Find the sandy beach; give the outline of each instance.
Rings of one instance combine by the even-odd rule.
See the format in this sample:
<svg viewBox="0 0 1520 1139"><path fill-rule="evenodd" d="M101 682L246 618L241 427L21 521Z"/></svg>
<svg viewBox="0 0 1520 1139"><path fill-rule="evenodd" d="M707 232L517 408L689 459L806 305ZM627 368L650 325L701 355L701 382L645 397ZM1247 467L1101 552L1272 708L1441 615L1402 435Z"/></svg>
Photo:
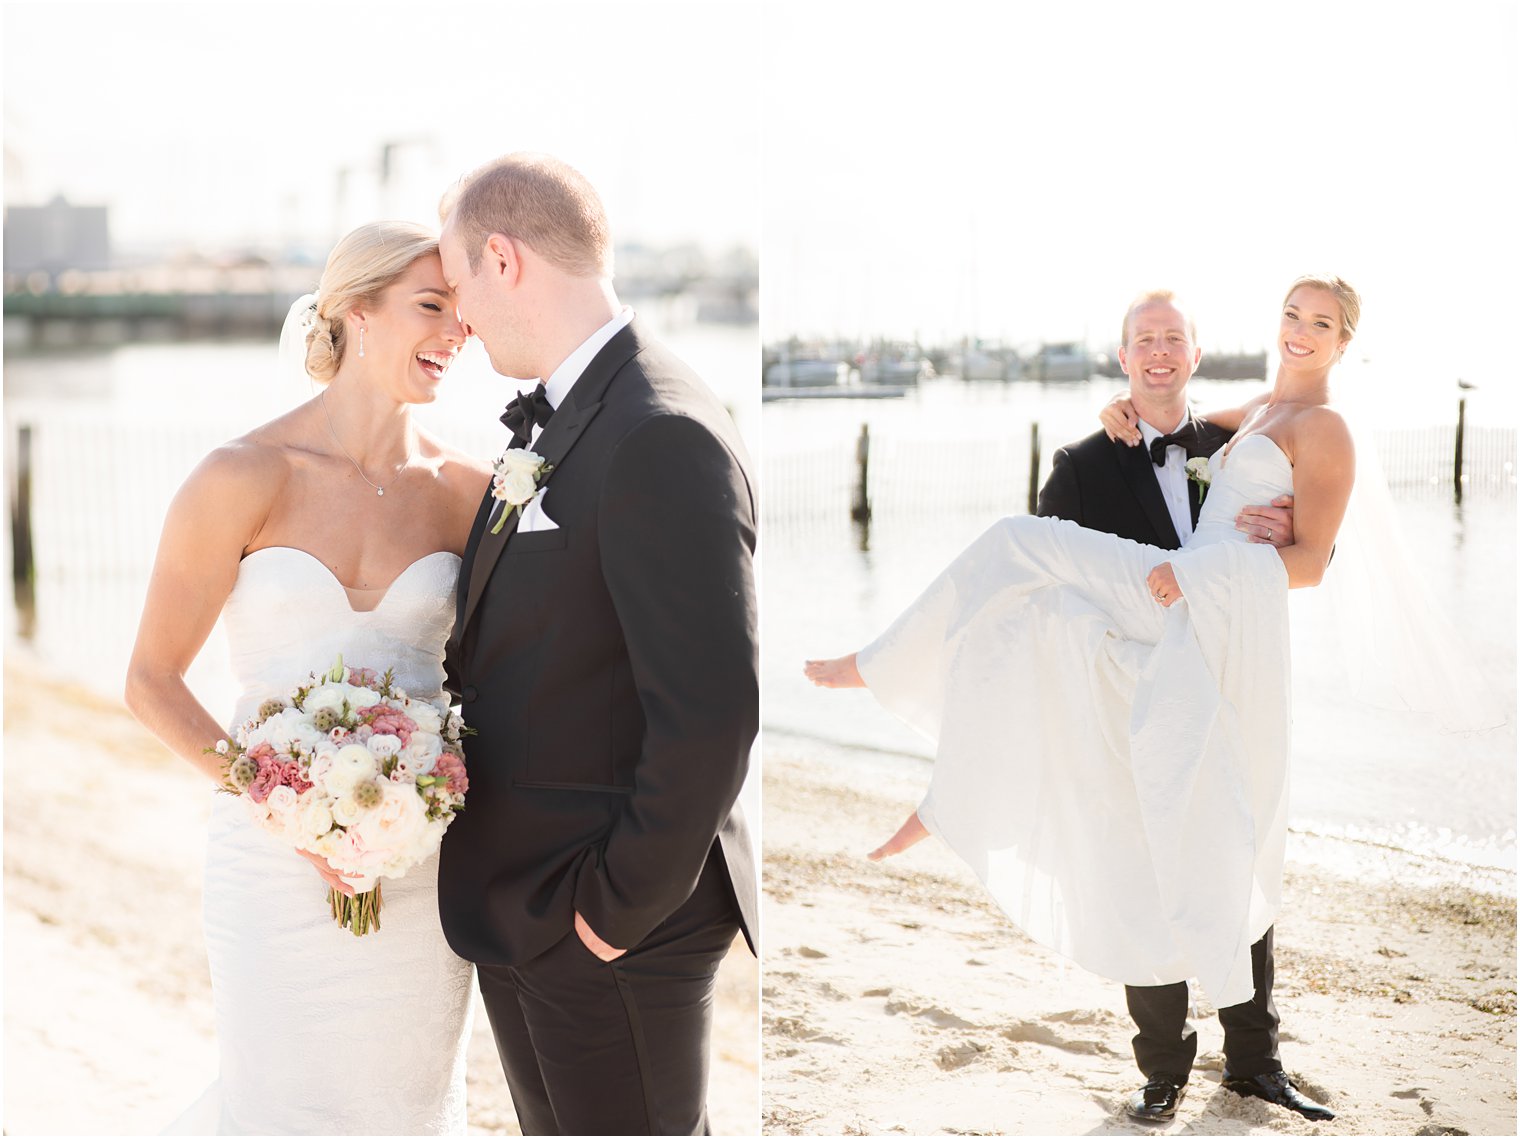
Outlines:
<svg viewBox="0 0 1520 1139"><path fill-rule="evenodd" d="M200 884L208 797L204 780L137 725L121 704L42 673L24 652L7 649L5 669L4 808L5 1134L154 1134L171 1122L216 1075L210 988L200 926ZM758 964L739 941L719 972L709 1104L714 1134L753 1134L758 1116ZM520 1134L484 1012L477 998L469 1056L468 1090L471 1133Z"/></svg>
<svg viewBox="0 0 1520 1139"><path fill-rule="evenodd" d="M917 804L923 781L863 753L769 732L765 751L765 826L763 1130L768 1134L1079 1134L1515 1135L1515 915L1513 875L1431 864L1385 848L1326 850L1327 840L1290 832L1283 912L1276 926L1276 986L1283 1063L1303 1091L1339 1113L1321 1125L1221 1088L1221 1028L1209 1009L1198 1010L1199 1058L1178 1116L1167 1126L1138 1124L1124 1115L1124 1100L1139 1084L1122 986L1096 977L1027 940L990 904L969 869L933 838L879 866L864 858Z"/></svg>

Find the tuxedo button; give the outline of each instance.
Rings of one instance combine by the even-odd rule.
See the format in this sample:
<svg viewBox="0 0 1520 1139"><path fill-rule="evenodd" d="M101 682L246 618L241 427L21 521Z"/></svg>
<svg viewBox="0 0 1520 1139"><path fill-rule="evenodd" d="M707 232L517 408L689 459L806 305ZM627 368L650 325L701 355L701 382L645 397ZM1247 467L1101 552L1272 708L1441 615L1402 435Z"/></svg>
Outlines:
<svg viewBox="0 0 1520 1139"><path fill-rule="evenodd" d="M476 700L478 695L477 689L473 686L466 686L463 690L461 694L462 701L466 703L472 702Z"/></svg>

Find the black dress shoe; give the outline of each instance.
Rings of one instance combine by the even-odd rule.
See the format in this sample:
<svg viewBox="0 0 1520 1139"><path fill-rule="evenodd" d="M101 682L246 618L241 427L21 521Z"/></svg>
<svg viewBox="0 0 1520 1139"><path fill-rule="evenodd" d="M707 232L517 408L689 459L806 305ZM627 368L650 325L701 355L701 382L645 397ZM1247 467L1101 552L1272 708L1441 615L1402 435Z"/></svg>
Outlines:
<svg viewBox="0 0 1520 1139"><path fill-rule="evenodd" d="M1296 1089L1284 1071L1279 1070L1251 1077L1234 1077L1227 1070L1223 1075L1222 1086L1242 1096L1254 1096L1296 1112L1305 1118L1316 1121L1327 1121L1336 1118L1332 1111L1306 1097Z"/></svg>
<svg viewBox="0 0 1520 1139"><path fill-rule="evenodd" d="M1132 1094L1127 1101L1126 1109L1129 1116L1140 1121L1160 1122L1172 1119L1185 1094L1185 1082L1177 1082L1168 1076L1157 1075L1151 1077L1144 1086Z"/></svg>

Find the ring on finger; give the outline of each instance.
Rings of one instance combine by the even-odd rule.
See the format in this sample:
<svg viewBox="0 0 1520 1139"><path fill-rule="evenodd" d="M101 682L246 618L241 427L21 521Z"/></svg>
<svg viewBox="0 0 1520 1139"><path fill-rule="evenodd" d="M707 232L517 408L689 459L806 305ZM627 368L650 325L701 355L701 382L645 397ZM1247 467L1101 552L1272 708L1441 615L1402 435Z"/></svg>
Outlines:
<svg viewBox="0 0 1520 1139"><path fill-rule="evenodd" d="M1273 537L1273 530L1269 527L1266 532L1266 536L1269 541L1271 541Z"/></svg>

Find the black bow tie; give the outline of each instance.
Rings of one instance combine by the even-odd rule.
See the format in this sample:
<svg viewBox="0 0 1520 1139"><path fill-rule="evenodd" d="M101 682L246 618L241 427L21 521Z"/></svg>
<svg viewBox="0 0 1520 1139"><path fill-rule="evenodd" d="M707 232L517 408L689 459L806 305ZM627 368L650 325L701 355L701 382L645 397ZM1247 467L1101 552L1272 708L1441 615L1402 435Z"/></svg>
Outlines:
<svg viewBox="0 0 1520 1139"><path fill-rule="evenodd" d="M1200 442L1195 425L1190 421L1173 433L1160 436L1149 443L1150 456L1153 464L1159 467L1165 465L1167 448L1174 445L1184 447L1189 458L1205 453Z"/></svg>
<svg viewBox="0 0 1520 1139"><path fill-rule="evenodd" d="M554 408L548 398L543 384L538 384L528 392L521 393L509 402L500 418L502 423L513 432L513 440L509 447L526 447L530 443L534 424L542 427L547 425L554 412Z"/></svg>

